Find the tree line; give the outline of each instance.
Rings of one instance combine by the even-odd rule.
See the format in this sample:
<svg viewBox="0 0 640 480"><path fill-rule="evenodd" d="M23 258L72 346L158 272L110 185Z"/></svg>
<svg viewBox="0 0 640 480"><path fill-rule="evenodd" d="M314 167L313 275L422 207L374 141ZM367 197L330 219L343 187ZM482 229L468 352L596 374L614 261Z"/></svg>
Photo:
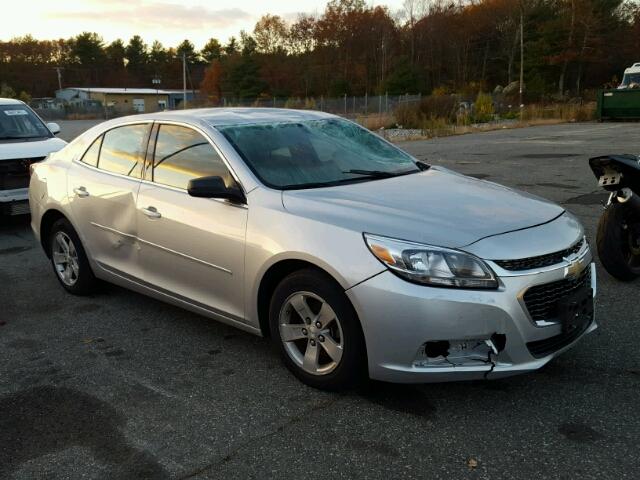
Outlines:
<svg viewBox="0 0 640 480"><path fill-rule="evenodd" d="M188 38L176 47L166 47L156 40L149 46L138 34L126 42L119 39L107 44L97 33L85 32L69 39L42 40L27 36L0 43L0 83L35 97L52 95L59 86L155 87L154 78L160 79L160 88L182 88L182 57L188 65L188 88L199 89L214 105L223 98L246 99L261 97L295 97L421 93L492 91L497 85L506 86L518 81L522 66L528 99L579 96L587 89L616 84L626 66L640 59L640 6L633 0L406 0L402 9L394 13L384 6L369 6L365 0L330 0L320 15L301 15L292 23L274 15L264 15L250 32L243 31L223 44L213 37L199 51Z"/></svg>

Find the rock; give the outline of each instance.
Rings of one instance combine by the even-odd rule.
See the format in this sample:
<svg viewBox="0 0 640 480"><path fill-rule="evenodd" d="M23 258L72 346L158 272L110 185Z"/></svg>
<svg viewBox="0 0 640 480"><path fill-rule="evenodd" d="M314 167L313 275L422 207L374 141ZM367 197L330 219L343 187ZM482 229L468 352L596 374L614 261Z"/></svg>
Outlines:
<svg viewBox="0 0 640 480"><path fill-rule="evenodd" d="M505 87L504 88L502 92L505 95L514 95L518 93L519 93L520 84L519 81L514 81L510 83Z"/></svg>

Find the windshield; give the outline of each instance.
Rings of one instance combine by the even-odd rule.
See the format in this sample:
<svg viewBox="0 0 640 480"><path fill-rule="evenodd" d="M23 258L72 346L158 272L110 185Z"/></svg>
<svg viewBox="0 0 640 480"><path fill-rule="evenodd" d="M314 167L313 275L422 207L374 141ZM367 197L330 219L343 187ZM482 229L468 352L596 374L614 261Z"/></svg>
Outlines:
<svg viewBox="0 0 640 480"><path fill-rule="evenodd" d="M312 188L367 181L418 172L419 168L411 157L367 130L351 122L339 119L223 126L217 127L263 183L273 188L282 189Z"/></svg>
<svg viewBox="0 0 640 480"><path fill-rule="evenodd" d="M21 104L15 104L11 105L0 105L0 140L7 140L37 138L50 137L53 135L39 118L27 107Z"/></svg>
<svg viewBox="0 0 640 480"><path fill-rule="evenodd" d="M640 86L640 72L638 73L631 73L625 74L622 81L621 86L629 87L634 86Z"/></svg>

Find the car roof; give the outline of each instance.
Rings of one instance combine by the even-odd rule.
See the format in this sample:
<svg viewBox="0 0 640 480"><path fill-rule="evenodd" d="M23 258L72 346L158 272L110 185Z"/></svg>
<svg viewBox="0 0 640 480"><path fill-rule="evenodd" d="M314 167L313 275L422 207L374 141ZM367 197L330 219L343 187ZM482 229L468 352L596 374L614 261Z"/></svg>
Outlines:
<svg viewBox="0 0 640 480"><path fill-rule="evenodd" d="M21 105L25 103L19 100L8 98L0 98L0 105Z"/></svg>
<svg viewBox="0 0 640 480"><path fill-rule="evenodd" d="M335 116L327 113L315 111L271 108L202 108L160 112L127 117L126 120L164 120L204 122L214 127L232 125L281 122L290 122L336 118Z"/></svg>

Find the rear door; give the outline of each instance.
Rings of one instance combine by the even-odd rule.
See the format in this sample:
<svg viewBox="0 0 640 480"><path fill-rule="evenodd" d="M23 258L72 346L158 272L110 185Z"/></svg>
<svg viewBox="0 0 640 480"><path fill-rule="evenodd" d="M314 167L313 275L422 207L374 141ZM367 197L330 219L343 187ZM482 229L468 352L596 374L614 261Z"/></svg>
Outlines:
<svg viewBox="0 0 640 480"><path fill-rule="evenodd" d="M142 183L137 201L140 250L140 261L146 282L170 295L237 321L242 321L244 315L243 288L245 237L247 218L247 207L222 200L189 197L186 189L190 179L214 175L222 177L228 185L235 181L220 154L201 133L187 126L161 123L156 131L155 148L151 148L151 160L148 164L146 180Z"/></svg>
<svg viewBox="0 0 640 480"><path fill-rule="evenodd" d="M113 128L96 138L81 158L72 162L68 177L69 196L77 228L82 238L84 246L88 249L93 259L102 267L114 273L129 277L139 278L138 260L136 200L141 180L144 160L152 123L146 122Z"/></svg>

